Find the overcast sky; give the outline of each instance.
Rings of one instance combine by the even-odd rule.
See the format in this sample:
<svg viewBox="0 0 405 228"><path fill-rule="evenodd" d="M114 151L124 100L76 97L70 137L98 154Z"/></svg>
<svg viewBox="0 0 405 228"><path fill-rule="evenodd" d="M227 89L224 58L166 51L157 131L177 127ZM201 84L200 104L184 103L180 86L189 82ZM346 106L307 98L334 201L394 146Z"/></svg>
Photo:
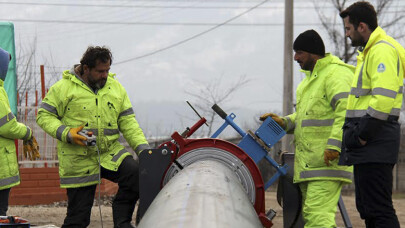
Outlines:
<svg viewBox="0 0 405 228"><path fill-rule="evenodd" d="M175 130L182 131L185 126L189 126L198 118L184 101L197 102L184 91L198 91L207 84L218 83L218 87L225 90L243 75L250 82L238 90L225 102L220 104L227 112L233 112L237 115L236 122L242 126L247 126L261 113L269 110L282 112L283 78L284 0L263 1L217 0L130 1L112 0L97 1L93 0L38 0L34 1L20 0L6 1L0 0L0 21L14 21L17 53L21 45L33 45L35 38L38 49L36 64L52 60L54 65L58 70L63 71L79 61L88 45L105 45L111 48L114 60L111 70L127 90L134 107L137 118L147 135L168 134ZM294 38L300 33L308 29L316 29L324 39L327 53L331 51L332 47L319 21L312 1L296 0L294 4ZM338 14L334 12L331 4L318 1L324 13L336 18ZM294 62L294 90L303 76L299 71L299 65ZM396 6L405 6L404 1L397 0Z"/></svg>

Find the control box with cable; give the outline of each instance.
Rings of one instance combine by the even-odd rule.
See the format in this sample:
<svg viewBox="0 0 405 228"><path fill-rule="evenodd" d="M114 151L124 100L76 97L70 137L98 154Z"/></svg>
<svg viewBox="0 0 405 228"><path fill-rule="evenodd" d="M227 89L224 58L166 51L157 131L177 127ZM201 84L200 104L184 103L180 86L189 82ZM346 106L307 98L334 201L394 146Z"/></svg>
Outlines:
<svg viewBox="0 0 405 228"><path fill-rule="evenodd" d="M86 129L84 129L79 132L78 133L78 134L87 138L87 140L86 141L82 141L87 145L85 146L95 146L96 144L96 137L93 133L93 132L85 130Z"/></svg>

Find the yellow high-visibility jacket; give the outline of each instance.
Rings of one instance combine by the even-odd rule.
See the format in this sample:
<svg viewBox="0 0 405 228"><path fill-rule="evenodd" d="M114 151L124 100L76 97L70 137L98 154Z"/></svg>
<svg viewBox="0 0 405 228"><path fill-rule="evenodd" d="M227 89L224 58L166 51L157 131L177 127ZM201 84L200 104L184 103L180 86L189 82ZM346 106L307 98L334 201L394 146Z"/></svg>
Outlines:
<svg viewBox="0 0 405 228"><path fill-rule="evenodd" d="M405 51L403 47L391 37L386 34L383 29L377 27L372 33L364 49L360 51L357 57L357 66L350 94L348 98L344 135L344 153L340 160L342 164L355 164L372 162L395 163L398 157L400 128L398 120L402 104L403 88L403 81L405 70ZM360 146L358 139L359 137L367 142L366 146Z"/></svg>
<svg viewBox="0 0 405 228"><path fill-rule="evenodd" d="M98 183L99 168L97 151L95 147L85 147L69 143L67 137L69 129L85 125L84 129L94 132L97 137L97 146L101 155L101 166L112 171L117 171L121 163L124 158L132 155L118 141L121 132L126 140L135 152L139 153L144 149L149 148L148 143L136 119L131 103L123 86L114 78L115 74L109 73L107 81L103 88L99 89L96 93L82 81L80 77L75 75L74 70L64 71L63 78L52 86L44 99L38 112L37 121L38 125L53 137L58 139L58 150L60 185L64 188L72 188L92 185Z"/></svg>
<svg viewBox="0 0 405 228"><path fill-rule="evenodd" d="M299 85L296 92L296 112L283 118L285 120L287 132L294 133L295 143L294 182L297 183L304 181L315 180L338 180L351 183L352 171L352 167L340 166L337 164L337 160L331 161L331 166L327 166L324 162L324 149L341 150L342 131L347 97L350 90L350 83L352 79L354 71L354 67L350 65L346 64L337 57L327 53L325 57L318 60L312 72L308 71L304 71L307 75Z"/></svg>
<svg viewBox="0 0 405 228"><path fill-rule="evenodd" d="M16 118L11 111L7 94L3 86L4 82L0 79L0 190L6 189L20 184L20 180L19 173L18 164L14 139L21 139L25 140L31 138L32 132L30 128L21 123L17 122Z"/></svg>

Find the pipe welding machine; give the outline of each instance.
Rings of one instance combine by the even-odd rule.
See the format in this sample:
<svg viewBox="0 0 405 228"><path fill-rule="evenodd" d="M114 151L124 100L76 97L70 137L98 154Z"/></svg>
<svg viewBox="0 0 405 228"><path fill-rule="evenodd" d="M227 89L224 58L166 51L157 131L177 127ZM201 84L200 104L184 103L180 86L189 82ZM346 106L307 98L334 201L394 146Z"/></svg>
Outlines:
<svg viewBox="0 0 405 228"><path fill-rule="evenodd" d="M254 227L269 227L273 225L272 220L277 213L273 210L265 211L265 190L271 186L279 177L287 173L288 165L280 165L268 155L271 147L287 133L271 118L267 118L255 132L245 132L233 121L236 116L233 112L228 116L216 103L212 109L226 121L210 138L194 139L188 138L207 121L204 117L181 134L174 132L171 136L172 140L161 144L158 148L142 152L139 157L140 165L140 204L138 208L140 222L137 227L226 227L239 228ZM231 126L243 137L238 145L216 138L227 126ZM256 164L263 159L267 160L276 169L276 173L265 183Z"/></svg>

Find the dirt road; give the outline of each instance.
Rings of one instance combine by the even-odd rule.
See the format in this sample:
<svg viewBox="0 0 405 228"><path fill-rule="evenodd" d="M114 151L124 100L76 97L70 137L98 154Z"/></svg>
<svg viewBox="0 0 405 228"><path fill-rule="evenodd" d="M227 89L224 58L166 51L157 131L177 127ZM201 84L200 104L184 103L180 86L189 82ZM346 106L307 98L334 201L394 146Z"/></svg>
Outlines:
<svg viewBox="0 0 405 228"><path fill-rule="evenodd" d="M24 206L10 206L8 213L10 215L17 215L29 220L32 225L43 225L52 224L60 228L66 213L66 206L58 206L46 205L44 206L32 206L28 207ZM266 192L266 211L270 208L274 209L277 212L277 216L273 219L274 227L275 228L283 227L283 217L282 209L278 204L276 200L276 192ZM343 196L344 202L353 226L357 228L365 227L364 223L360 218L356 210L353 196ZM405 226L405 197L394 199L394 203L401 226ZM111 206L101 206L102 219L104 228L113 228ZM101 222L99 208L98 206L93 206L91 217L91 221L90 228L101 228ZM338 213L336 217L338 227L344 227L344 224L339 213Z"/></svg>

